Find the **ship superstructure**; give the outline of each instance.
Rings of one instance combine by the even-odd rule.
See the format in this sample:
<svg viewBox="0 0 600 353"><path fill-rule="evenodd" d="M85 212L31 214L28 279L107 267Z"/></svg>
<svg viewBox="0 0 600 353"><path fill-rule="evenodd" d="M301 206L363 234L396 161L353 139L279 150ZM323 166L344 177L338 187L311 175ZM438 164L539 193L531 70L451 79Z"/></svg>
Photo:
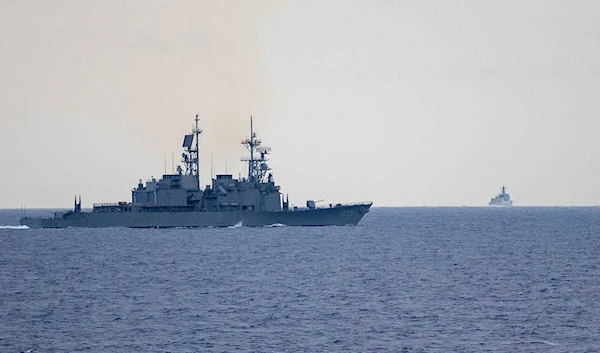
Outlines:
<svg viewBox="0 0 600 353"><path fill-rule="evenodd" d="M305 225L312 226L357 224L373 203L367 202L346 205L338 204L327 207L316 207L314 200L308 200L305 208L289 207L289 197L284 199L267 163L270 147L262 146L262 141L258 139L253 127L252 118L250 118L250 136L241 142L248 150L249 156L241 159L248 164L247 177L233 178L232 174L217 174L208 185L201 189L200 178L199 137L202 132L198 125L199 119L196 114L195 127L190 134L185 135L182 146L184 150L181 160L183 167L178 166L176 174L165 174L158 180L153 178L144 184L141 179L131 193L131 202L106 203L94 204L91 212L81 212L81 200L75 202L74 211L56 212L53 218L22 218L20 224L35 228L88 227L122 226L129 227L185 227L208 226L230 226L238 224L253 226L277 224L290 225Z"/></svg>
<svg viewBox="0 0 600 353"><path fill-rule="evenodd" d="M510 196L507 192L506 194L506 189L504 185L503 185L501 189L501 193L499 193L496 197L492 198L491 199L489 203L490 206L512 206L513 202L510 197Z"/></svg>

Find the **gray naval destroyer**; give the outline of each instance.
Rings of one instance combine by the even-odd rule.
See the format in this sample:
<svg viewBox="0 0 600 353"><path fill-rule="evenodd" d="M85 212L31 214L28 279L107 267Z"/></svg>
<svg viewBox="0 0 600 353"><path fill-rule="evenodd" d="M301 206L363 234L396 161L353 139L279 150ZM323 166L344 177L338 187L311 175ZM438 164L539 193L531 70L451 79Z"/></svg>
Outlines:
<svg viewBox="0 0 600 353"><path fill-rule="evenodd" d="M252 128L252 117L250 121L250 137L241 142L249 150L249 157L241 159L248 165L247 177L234 179L231 174L218 174L203 190L200 186L199 161L199 135L203 132L198 127L198 115L196 115L195 126L192 133L184 136L183 145L182 163L184 167L178 166L176 174L165 174L159 181L153 178L144 185L140 179L139 184L133 189L131 202L94 204L91 212L83 212L81 208L81 197L75 199L74 210L56 213L50 218L22 218L19 224L34 228L98 227L128 227L143 228L188 227L263 226L271 225L306 226L356 225L369 210L373 203L367 202L348 204L330 204L324 207L317 207L315 200L308 200L305 207L290 207L289 197L283 198L279 186L275 184L271 169L266 163L270 148L262 145Z"/></svg>
<svg viewBox="0 0 600 353"><path fill-rule="evenodd" d="M499 194L495 197L490 200L489 205L492 206L503 206L507 207L512 206L513 202L510 198L510 194L506 193L506 189L504 185L503 185L501 189L501 193Z"/></svg>

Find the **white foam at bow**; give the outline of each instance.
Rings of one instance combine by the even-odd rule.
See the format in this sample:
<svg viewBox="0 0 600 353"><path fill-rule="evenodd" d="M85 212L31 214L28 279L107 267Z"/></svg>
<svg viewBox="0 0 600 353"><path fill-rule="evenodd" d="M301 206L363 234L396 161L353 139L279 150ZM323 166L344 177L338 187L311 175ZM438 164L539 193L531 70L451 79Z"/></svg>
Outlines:
<svg viewBox="0 0 600 353"><path fill-rule="evenodd" d="M238 221L235 225L231 226L228 226L228 228L241 228L242 226L242 220Z"/></svg>

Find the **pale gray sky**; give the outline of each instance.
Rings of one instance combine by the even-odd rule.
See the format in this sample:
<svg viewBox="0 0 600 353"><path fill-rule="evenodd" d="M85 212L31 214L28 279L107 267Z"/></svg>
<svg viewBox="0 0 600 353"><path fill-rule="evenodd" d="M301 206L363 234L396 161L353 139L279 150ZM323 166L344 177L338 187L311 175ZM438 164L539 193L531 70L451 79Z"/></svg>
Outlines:
<svg viewBox="0 0 600 353"><path fill-rule="evenodd" d="M485 205L505 182L516 205L600 205L600 118L600 44L600 1L57 1L0 1L0 207L71 207L73 194L82 194L84 208L95 202L130 200L130 191L139 178L159 177L164 171L164 156L171 171L171 155L180 156L182 136L190 130L196 113L200 114L203 131L201 147L203 185L209 182L211 156L218 172L243 173L240 157L246 154L240 142L247 134L249 115L253 115L259 137L274 149L270 158L275 179L294 204L302 205L306 199L324 199L328 202L374 201L375 206L438 206Z"/></svg>

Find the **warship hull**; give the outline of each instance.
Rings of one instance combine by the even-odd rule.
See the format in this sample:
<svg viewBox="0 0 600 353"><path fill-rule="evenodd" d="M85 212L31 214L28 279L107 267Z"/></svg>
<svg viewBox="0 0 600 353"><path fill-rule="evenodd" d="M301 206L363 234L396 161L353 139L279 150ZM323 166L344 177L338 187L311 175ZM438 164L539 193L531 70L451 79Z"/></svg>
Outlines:
<svg viewBox="0 0 600 353"><path fill-rule="evenodd" d="M369 211L370 203L322 208L273 211L266 212L254 211L190 212L77 212L69 213L53 218L22 218L19 224L33 228L57 228L80 227L94 228L101 227L161 228L184 227L220 227L237 226L266 226L279 224L289 226L328 226L357 225L364 215Z"/></svg>
<svg viewBox="0 0 600 353"><path fill-rule="evenodd" d="M513 203L511 199L511 201L499 200L501 201L491 201L488 206L504 207L508 207L512 206Z"/></svg>

